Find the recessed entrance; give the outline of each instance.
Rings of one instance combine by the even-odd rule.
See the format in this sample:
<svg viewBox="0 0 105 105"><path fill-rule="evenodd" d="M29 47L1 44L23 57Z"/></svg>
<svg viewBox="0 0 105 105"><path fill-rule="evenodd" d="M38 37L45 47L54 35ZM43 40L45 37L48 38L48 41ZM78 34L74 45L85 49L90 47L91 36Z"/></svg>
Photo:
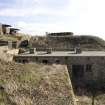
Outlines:
<svg viewBox="0 0 105 105"><path fill-rule="evenodd" d="M82 82L83 84L84 76L84 65L72 65L72 82L77 85L81 85Z"/></svg>
<svg viewBox="0 0 105 105"><path fill-rule="evenodd" d="M78 78L79 78L83 77L84 73L84 65L72 65L72 76Z"/></svg>
<svg viewBox="0 0 105 105"><path fill-rule="evenodd" d="M48 64L48 60L42 60L43 65L44 64Z"/></svg>

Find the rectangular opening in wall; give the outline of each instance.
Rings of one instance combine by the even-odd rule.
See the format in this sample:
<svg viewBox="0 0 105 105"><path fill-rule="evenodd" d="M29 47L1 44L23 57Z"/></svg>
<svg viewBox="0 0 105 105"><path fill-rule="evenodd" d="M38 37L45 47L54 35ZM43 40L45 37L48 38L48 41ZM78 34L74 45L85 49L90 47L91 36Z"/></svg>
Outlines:
<svg viewBox="0 0 105 105"><path fill-rule="evenodd" d="M24 58L23 63L28 63L28 61L29 60L25 59Z"/></svg>
<svg viewBox="0 0 105 105"><path fill-rule="evenodd" d="M72 74L71 79L72 83L75 88L79 86L83 86L84 84L84 77L85 79L84 72L84 65L77 65L79 64L75 65L76 64L72 65L72 71L71 76Z"/></svg>
<svg viewBox="0 0 105 105"><path fill-rule="evenodd" d="M84 65L72 65L72 77L75 78L83 78L84 74Z"/></svg>
<svg viewBox="0 0 105 105"><path fill-rule="evenodd" d="M86 72L92 72L92 65L91 64L87 64L86 67Z"/></svg>
<svg viewBox="0 0 105 105"><path fill-rule="evenodd" d="M48 64L48 60L42 60L43 65L44 64Z"/></svg>
<svg viewBox="0 0 105 105"><path fill-rule="evenodd" d="M56 64L60 64L60 60L57 59L55 62Z"/></svg>

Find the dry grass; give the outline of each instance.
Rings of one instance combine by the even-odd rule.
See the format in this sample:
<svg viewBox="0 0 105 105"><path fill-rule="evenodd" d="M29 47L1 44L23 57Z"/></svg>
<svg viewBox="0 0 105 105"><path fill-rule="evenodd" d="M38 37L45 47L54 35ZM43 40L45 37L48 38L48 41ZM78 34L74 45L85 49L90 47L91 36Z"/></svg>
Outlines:
<svg viewBox="0 0 105 105"><path fill-rule="evenodd" d="M65 66L59 66L61 65L55 66L57 65L47 66L35 64L24 64L26 65L21 64L9 63L1 62L0 65L0 101L0 105L74 105L73 102L72 98L73 99L71 87L69 83L69 79L67 71Z"/></svg>
<svg viewBox="0 0 105 105"><path fill-rule="evenodd" d="M0 40L9 41L19 41L17 40L22 39L18 36L10 35L0 35Z"/></svg>
<svg viewBox="0 0 105 105"><path fill-rule="evenodd" d="M95 90L95 92L94 99L92 98L93 96L91 92L89 91L88 90L88 95L84 94L83 93L80 97L79 95L75 97L78 99L78 105L105 105L105 89L101 89L103 90ZM92 104L93 100L94 100L94 104ZM83 91L83 90L82 89L82 91Z"/></svg>

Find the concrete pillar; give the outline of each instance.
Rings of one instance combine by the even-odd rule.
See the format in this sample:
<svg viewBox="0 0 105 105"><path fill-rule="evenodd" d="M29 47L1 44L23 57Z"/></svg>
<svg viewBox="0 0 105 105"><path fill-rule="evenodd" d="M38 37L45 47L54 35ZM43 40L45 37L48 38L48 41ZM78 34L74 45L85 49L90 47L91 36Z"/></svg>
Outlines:
<svg viewBox="0 0 105 105"><path fill-rule="evenodd" d="M29 50L30 54L36 54L36 48L32 48Z"/></svg>

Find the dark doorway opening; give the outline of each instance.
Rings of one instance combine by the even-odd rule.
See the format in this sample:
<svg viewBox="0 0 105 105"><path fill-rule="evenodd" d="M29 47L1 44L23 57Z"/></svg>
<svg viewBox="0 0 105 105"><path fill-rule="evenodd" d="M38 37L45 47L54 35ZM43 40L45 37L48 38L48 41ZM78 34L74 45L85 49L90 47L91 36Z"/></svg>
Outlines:
<svg viewBox="0 0 105 105"><path fill-rule="evenodd" d="M84 76L84 65L72 65L72 76L76 78L80 78Z"/></svg>
<svg viewBox="0 0 105 105"><path fill-rule="evenodd" d="M44 64L48 64L48 60L43 60L42 63Z"/></svg>
<svg viewBox="0 0 105 105"><path fill-rule="evenodd" d="M24 65L26 63L28 63L28 61L29 60L25 59L23 61Z"/></svg>
<svg viewBox="0 0 105 105"><path fill-rule="evenodd" d="M56 64L60 64L60 60L56 60L56 62L55 60Z"/></svg>
<svg viewBox="0 0 105 105"><path fill-rule="evenodd" d="M84 83L84 65L72 65L72 78L71 79L74 86L83 86L84 85L83 81Z"/></svg>

